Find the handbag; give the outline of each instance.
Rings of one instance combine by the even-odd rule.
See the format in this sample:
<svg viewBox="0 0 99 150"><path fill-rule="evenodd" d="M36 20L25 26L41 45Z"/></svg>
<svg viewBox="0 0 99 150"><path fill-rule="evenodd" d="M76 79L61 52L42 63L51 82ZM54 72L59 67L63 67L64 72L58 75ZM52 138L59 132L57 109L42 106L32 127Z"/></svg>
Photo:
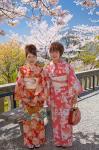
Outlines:
<svg viewBox="0 0 99 150"><path fill-rule="evenodd" d="M76 125L80 122L81 118L81 113L79 108L78 107L78 102L76 107L75 104L71 109L69 114L68 123L71 125Z"/></svg>

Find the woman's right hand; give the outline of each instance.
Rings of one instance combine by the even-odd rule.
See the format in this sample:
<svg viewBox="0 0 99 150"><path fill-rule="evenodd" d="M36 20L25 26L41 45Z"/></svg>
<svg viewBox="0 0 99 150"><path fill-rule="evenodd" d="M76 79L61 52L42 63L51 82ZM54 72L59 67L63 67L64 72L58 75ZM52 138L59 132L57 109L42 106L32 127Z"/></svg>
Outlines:
<svg viewBox="0 0 99 150"><path fill-rule="evenodd" d="M74 105L78 102L77 101L78 96L76 94L72 99L72 105Z"/></svg>

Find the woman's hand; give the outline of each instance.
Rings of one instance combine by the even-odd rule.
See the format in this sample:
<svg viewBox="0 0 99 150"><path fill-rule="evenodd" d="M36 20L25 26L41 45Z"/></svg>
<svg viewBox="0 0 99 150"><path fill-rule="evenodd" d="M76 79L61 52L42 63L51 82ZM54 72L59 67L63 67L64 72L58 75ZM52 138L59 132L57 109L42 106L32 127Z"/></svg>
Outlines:
<svg viewBox="0 0 99 150"><path fill-rule="evenodd" d="M72 99L72 105L74 105L78 102L77 101L78 96L76 94Z"/></svg>

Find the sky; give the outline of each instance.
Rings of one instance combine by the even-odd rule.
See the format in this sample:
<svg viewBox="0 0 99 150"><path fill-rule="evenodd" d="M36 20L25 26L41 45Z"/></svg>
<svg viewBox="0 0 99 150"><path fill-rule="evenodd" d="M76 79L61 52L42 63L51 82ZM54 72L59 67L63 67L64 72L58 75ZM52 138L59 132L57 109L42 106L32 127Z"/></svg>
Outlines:
<svg viewBox="0 0 99 150"><path fill-rule="evenodd" d="M74 27L72 26L80 25L85 24L83 25L95 26L99 26L99 22L95 23L90 21L90 19L94 20L98 19L99 16L94 14L95 15L89 15L87 10L86 9L82 10L83 9L79 6L77 6L74 2L73 4L73 0L60 0L59 5L61 5L63 10L64 9L65 9L69 11L73 16L71 20L69 21L68 26L70 28ZM28 28L27 24L24 19L22 19L19 24L15 27L8 26L7 24L1 23L0 24L0 29L6 30L5 31L6 33L15 32L13 33L18 33L20 35L28 35L29 31L30 33L30 28ZM7 41L8 39L8 37L6 36L0 36L0 41L1 43ZM50 24L50 21L48 17L46 17L42 18L47 20L46 21Z"/></svg>

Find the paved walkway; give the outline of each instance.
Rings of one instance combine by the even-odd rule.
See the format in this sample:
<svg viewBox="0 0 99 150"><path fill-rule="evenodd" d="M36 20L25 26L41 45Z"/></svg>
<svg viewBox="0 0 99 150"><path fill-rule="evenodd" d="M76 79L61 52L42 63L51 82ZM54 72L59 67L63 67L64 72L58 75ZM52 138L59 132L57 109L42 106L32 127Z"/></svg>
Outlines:
<svg viewBox="0 0 99 150"><path fill-rule="evenodd" d="M85 96L81 97L79 104L80 110L81 108L82 117L81 121L78 125L74 127L74 138L73 147L71 148L65 148L67 150L99 150L99 91L96 91L92 93ZM20 132L20 128L18 124L7 124L4 120L0 120L0 150L27 150L27 149L23 147L23 142L22 137ZM53 146L52 135L52 130L50 126L51 125L48 125L46 131L47 129L47 143L39 149L42 150L62 150L63 148L55 148L57 147Z"/></svg>

